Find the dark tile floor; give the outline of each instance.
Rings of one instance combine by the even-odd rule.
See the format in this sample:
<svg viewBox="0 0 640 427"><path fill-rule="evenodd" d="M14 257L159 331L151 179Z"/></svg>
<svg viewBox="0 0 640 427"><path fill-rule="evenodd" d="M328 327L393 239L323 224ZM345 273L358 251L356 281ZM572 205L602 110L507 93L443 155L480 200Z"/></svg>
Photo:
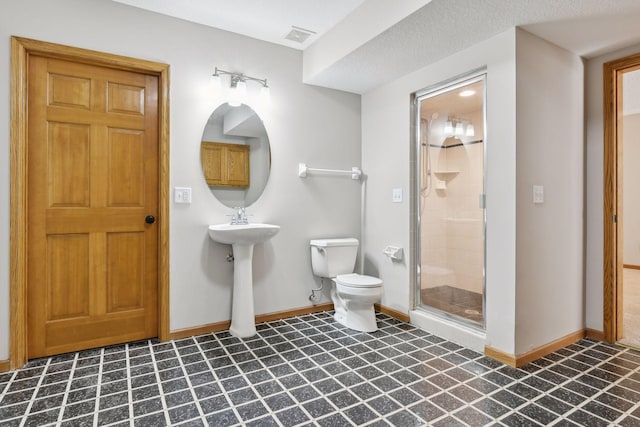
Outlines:
<svg viewBox="0 0 640 427"><path fill-rule="evenodd" d="M224 332L170 342L146 341L35 360L19 371L0 374L0 426L33 426L50 425L73 426L160 426L164 425L335 426L367 425L376 426L478 426L482 425L527 426L545 425L570 426L640 426L640 352L585 339L517 370L385 315L378 315L380 329L374 333L356 333L333 322L331 311L261 324L257 336L242 341Z"/></svg>
<svg viewBox="0 0 640 427"><path fill-rule="evenodd" d="M421 303L425 305L466 319L481 325L483 324L483 307L482 294L446 285L422 289L421 294Z"/></svg>

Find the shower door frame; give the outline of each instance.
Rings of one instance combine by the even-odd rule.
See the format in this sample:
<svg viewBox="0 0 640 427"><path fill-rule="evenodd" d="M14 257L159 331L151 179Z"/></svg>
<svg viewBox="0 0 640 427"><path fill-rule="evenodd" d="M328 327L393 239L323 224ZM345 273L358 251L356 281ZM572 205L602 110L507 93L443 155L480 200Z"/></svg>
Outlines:
<svg viewBox="0 0 640 427"><path fill-rule="evenodd" d="M451 321L484 332L486 327L486 266L487 260L486 251L487 211L486 207L487 163L487 98L487 71L486 66L421 89L412 95L411 138L413 171L412 176L412 193L413 197L412 210L414 219L412 222L414 255L411 260L412 264L412 278L414 282L413 288L412 308L446 320ZM482 114L483 128L483 191L482 195L483 219L483 242L482 247L483 255L482 278L482 324L470 320L421 303L421 267L422 261L421 214L420 210L421 200L421 176L422 172L421 139L420 103L424 100L479 81L483 82L482 96L483 110Z"/></svg>

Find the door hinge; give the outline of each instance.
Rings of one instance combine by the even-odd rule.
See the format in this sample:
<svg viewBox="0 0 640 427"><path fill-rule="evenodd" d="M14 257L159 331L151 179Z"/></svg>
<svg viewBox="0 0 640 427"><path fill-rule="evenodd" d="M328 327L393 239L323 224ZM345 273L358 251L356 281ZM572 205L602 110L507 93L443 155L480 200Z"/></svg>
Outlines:
<svg viewBox="0 0 640 427"><path fill-rule="evenodd" d="M617 223L617 215L613 215L612 217L612 221L613 223Z"/></svg>

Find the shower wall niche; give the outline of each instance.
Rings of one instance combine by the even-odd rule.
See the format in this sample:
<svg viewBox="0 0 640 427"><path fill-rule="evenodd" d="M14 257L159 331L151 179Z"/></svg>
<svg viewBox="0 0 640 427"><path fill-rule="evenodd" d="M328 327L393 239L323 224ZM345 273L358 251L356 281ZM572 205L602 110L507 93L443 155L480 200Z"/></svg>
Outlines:
<svg viewBox="0 0 640 427"><path fill-rule="evenodd" d="M418 228L420 257L417 270L419 287L419 307L480 326L484 325L484 147L484 80L483 76L426 94L418 98L420 124L418 132L419 154L419 197Z"/></svg>

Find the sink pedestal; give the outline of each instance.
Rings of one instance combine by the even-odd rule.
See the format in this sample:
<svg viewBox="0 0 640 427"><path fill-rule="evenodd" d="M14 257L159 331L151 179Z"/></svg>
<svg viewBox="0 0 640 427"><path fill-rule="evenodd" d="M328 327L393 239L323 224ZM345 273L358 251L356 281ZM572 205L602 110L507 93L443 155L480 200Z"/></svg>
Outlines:
<svg viewBox="0 0 640 427"><path fill-rule="evenodd" d="M224 224L210 225L208 231L210 238L215 242L232 245L234 260L234 278L232 298L232 317L229 331L231 335L241 338L247 338L256 335L254 308L252 266L252 258L254 245L258 243L264 243L278 233L280 226L269 224Z"/></svg>
<svg viewBox="0 0 640 427"><path fill-rule="evenodd" d="M256 334L254 307L252 272L252 256L254 244L233 244L234 264L234 284L232 296L232 314L231 325L229 331L231 335L240 338L247 338Z"/></svg>

